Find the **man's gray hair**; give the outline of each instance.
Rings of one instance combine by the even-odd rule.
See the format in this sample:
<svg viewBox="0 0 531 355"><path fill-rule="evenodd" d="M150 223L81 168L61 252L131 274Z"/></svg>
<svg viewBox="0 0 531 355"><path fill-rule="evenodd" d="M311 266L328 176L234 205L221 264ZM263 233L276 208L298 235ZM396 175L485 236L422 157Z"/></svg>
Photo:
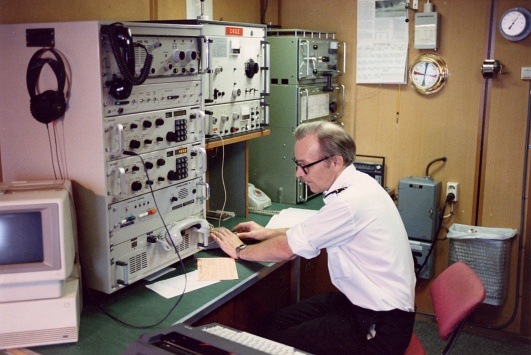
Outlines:
<svg viewBox="0 0 531 355"><path fill-rule="evenodd" d="M356 149L355 142L345 131L340 125L332 122L319 120L319 121L306 122L298 126L294 132L295 139L299 140L309 135L316 135L318 139L323 156L333 156L335 155L342 156L344 161L344 165L347 166L353 163L355 159Z"/></svg>

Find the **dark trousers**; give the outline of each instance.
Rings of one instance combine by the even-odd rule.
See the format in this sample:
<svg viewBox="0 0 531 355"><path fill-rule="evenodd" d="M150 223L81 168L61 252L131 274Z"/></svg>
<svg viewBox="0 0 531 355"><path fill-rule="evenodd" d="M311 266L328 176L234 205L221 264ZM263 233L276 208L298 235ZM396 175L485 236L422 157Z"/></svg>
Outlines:
<svg viewBox="0 0 531 355"><path fill-rule="evenodd" d="M352 304L342 293L336 292L316 296L300 302L277 312L265 321L258 335L277 341L314 354L403 354L409 343L413 329L415 313L396 310L379 312L363 309ZM368 334L374 327L373 338L367 339Z"/></svg>

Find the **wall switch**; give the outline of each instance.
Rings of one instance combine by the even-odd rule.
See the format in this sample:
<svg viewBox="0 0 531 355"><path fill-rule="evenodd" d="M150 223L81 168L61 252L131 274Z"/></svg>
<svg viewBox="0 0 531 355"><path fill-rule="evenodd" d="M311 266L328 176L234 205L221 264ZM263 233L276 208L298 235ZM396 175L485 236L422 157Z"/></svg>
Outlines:
<svg viewBox="0 0 531 355"><path fill-rule="evenodd" d="M450 202L454 202L454 203L458 201L458 189L459 183L457 182L447 182L446 191L446 197L447 199L449 194L453 194L454 196L453 200Z"/></svg>
<svg viewBox="0 0 531 355"><path fill-rule="evenodd" d="M412 0L412 9L414 10L418 10L418 0Z"/></svg>

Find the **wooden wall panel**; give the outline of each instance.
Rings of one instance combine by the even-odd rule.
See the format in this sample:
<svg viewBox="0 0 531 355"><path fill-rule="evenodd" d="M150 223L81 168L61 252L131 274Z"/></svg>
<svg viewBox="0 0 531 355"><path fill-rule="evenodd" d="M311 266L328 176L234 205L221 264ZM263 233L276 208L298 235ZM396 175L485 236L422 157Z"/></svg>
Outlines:
<svg viewBox="0 0 531 355"><path fill-rule="evenodd" d="M0 0L0 23L28 23L74 21L96 20L109 21L144 20L150 20L150 7L153 1L147 0L102 0L98 1L76 0L49 0L43 1L21 0L16 1L6 0Z"/></svg>
<svg viewBox="0 0 531 355"><path fill-rule="evenodd" d="M384 155L387 159L387 185L396 189L400 177L425 176L426 165L433 159L444 156L448 158L447 164L434 164L430 172L431 177L442 182L444 191L447 180L460 183L459 201L456 205L455 215L443 222L448 228L452 223L473 224L496 227L520 228L520 206L522 199L522 181L528 83L519 79L520 67L531 65L531 38L512 44L495 32L493 56L504 64L504 74L488 83L485 122L483 114L485 80L480 73L481 64L486 57L490 26L491 1L460 0L459 6L440 0L433 0L434 8L440 15L440 47L436 52L447 62L450 72L448 83L441 92L428 96L419 95L408 85L356 85L355 80L357 17L356 2L345 0L330 2L330 6L323 6L320 0L292 0L282 2L280 22L284 28L299 28L336 32L337 38L347 44L348 61L347 74L340 79L347 89L346 114L343 121L347 130L353 134L360 154ZM502 324L510 318L514 308L518 247L515 239L512 247L509 295L505 304L501 307L483 306L479 309L481 324ZM430 282L419 279L416 296L418 309L422 312L432 313L428 290ZM439 241L436 251L436 275L447 267L449 241ZM526 1L510 0L495 0L494 29L497 33L497 20L508 7L525 5ZM420 54L435 52L431 50L417 50L413 48L413 26L410 26L409 64ZM518 317L507 329L519 333ZM483 146L481 139L483 123L487 129ZM410 24L414 23L413 11Z"/></svg>

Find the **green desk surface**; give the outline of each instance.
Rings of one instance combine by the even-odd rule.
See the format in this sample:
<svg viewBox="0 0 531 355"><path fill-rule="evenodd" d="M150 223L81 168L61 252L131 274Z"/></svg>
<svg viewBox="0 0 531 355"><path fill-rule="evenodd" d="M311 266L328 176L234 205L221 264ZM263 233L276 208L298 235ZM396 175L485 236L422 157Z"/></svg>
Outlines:
<svg viewBox="0 0 531 355"><path fill-rule="evenodd" d="M125 288L110 295L105 295L98 292L91 295L85 291L83 295L83 306L77 343L33 347L31 350L43 354L121 354L129 344L137 340L139 335L168 327L177 322L183 322L191 324L278 268L283 263L259 263L243 261L237 261L238 280L221 281L210 286L184 294L179 302L179 296L170 299L166 299L146 287L147 281L139 281ZM197 269L197 258L226 256L220 249L213 249L200 252L184 261L186 273ZM317 209L322 206L322 198L318 197L302 205L298 206L273 204L269 210L280 210L287 207ZM98 306L125 323L137 326L144 326L158 323L174 307L169 316L156 327L140 329L124 326L113 320L101 311ZM253 214L248 217L262 225L267 224L271 216ZM239 217L235 217L222 223L226 228L231 228L246 219ZM184 273L182 265L178 263L175 271L165 275L157 280L176 276Z"/></svg>

